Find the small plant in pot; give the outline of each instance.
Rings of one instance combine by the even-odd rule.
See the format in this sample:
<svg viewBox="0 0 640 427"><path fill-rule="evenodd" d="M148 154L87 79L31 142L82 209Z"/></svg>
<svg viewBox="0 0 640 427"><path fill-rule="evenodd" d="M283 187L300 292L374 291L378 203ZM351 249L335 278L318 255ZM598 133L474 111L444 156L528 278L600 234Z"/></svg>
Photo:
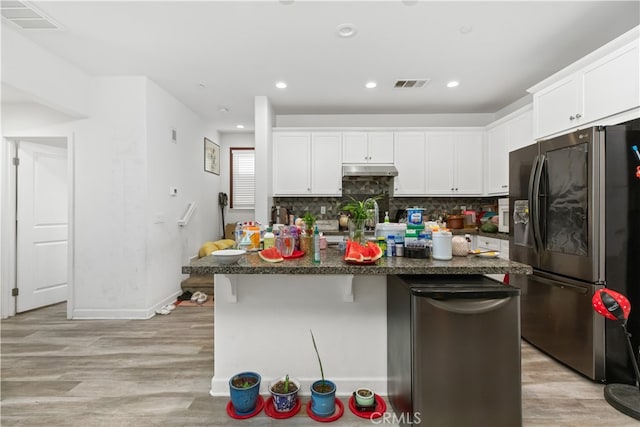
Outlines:
<svg viewBox="0 0 640 427"><path fill-rule="evenodd" d="M325 379L321 360L312 331L310 331L314 348L316 353L320 369L322 379L314 382L311 386L311 410L313 414L320 418L327 418L333 415L335 411L335 401L336 387L333 382Z"/></svg>
<svg viewBox="0 0 640 427"><path fill-rule="evenodd" d="M300 388L300 383L296 380L289 377L289 375L284 375L286 376L272 382L269 389L271 394L272 394L275 411L284 413L289 412L296 407L298 400L298 392Z"/></svg>
<svg viewBox="0 0 640 427"><path fill-rule="evenodd" d="M257 373L248 371L233 375L229 381L230 395L231 401L235 411L239 415L246 415L252 413L256 408L260 388L261 376Z"/></svg>
<svg viewBox="0 0 640 427"><path fill-rule="evenodd" d="M313 239L314 225L316 221L316 216L311 213L307 211L302 218L304 225L304 235L300 236L300 249L308 255L312 257Z"/></svg>
<svg viewBox="0 0 640 427"><path fill-rule="evenodd" d="M357 408L363 410L375 407L375 395L371 389L365 388L358 388L355 392L355 399Z"/></svg>

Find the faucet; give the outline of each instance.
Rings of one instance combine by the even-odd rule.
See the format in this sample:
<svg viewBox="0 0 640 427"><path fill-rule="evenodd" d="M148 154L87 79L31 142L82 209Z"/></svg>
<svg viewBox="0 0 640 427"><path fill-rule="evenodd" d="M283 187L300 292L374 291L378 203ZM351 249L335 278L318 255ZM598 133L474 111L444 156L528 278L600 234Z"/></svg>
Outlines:
<svg viewBox="0 0 640 427"><path fill-rule="evenodd" d="M373 198L374 212L374 229L379 220L379 206L376 200L374 199Z"/></svg>

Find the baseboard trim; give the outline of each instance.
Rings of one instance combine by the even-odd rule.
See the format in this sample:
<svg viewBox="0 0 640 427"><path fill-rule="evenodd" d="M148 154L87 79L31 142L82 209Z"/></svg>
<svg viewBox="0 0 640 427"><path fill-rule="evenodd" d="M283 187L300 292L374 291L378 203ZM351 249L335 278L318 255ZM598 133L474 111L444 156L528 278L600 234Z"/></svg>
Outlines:
<svg viewBox="0 0 640 427"><path fill-rule="evenodd" d="M146 320L151 318L156 315L155 310L165 305L175 302L177 297L183 293L179 290L164 298L153 306L149 308L137 309L107 309L105 308L73 309L72 320L115 320L119 319L126 320Z"/></svg>

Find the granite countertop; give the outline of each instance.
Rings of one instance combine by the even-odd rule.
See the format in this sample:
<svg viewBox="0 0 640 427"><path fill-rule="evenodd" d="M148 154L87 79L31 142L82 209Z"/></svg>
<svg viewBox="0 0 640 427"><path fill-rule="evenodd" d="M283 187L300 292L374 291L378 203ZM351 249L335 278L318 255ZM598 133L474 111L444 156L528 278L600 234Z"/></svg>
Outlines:
<svg viewBox="0 0 640 427"><path fill-rule="evenodd" d="M382 258L372 265L354 265L346 263L343 259L343 254L334 246L321 251L321 262L315 265L307 255L301 258L285 260L279 263L269 263L262 260L256 252L251 252L244 255L237 264L221 265L211 256L194 260L188 265L182 267L182 274L337 274L390 275L397 274L501 274L507 273L520 274L532 274L531 266L513 261L497 258L481 258L476 256L456 257L448 261L441 261L430 259L417 259L402 257Z"/></svg>

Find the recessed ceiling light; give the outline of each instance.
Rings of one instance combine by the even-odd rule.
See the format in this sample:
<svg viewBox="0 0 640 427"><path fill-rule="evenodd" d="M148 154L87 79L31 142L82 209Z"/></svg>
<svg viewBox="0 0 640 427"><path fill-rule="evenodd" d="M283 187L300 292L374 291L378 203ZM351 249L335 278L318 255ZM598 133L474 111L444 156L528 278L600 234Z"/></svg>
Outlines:
<svg viewBox="0 0 640 427"><path fill-rule="evenodd" d="M206 87L206 85L202 83L199 83L198 86L200 89L205 89Z"/></svg>
<svg viewBox="0 0 640 427"><path fill-rule="evenodd" d="M464 25L459 28L459 32L462 34L468 34L472 32L473 28L471 25Z"/></svg>
<svg viewBox="0 0 640 427"><path fill-rule="evenodd" d="M279 89L283 89L287 88L287 84L285 82L281 81L279 82L278 82L274 85Z"/></svg>
<svg viewBox="0 0 640 427"><path fill-rule="evenodd" d="M237 127L235 128L240 129L244 129L245 126L241 124L239 124L235 126Z"/></svg>
<svg viewBox="0 0 640 427"><path fill-rule="evenodd" d="M218 111L221 113L228 113L229 111L230 110L226 107L222 106L221 108L220 106Z"/></svg>
<svg viewBox="0 0 640 427"><path fill-rule="evenodd" d="M368 89L372 89L377 87L377 83L373 81L372 81L365 83L365 87Z"/></svg>
<svg viewBox="0 0 640 427"><path fill-rule="evenodd" d="M459 82L457 81L451 81L447 83L447 87L450 88L454 88L458 86L459 84Z"/></svg>
<svg viewBox="0 0 640 427"><path fill-rule="evenodd" d="M338 25L336 28L336 35L342 38L349 38L355 36L357 32L357 30L353 24L349 23L345 23Z"/></svg>

